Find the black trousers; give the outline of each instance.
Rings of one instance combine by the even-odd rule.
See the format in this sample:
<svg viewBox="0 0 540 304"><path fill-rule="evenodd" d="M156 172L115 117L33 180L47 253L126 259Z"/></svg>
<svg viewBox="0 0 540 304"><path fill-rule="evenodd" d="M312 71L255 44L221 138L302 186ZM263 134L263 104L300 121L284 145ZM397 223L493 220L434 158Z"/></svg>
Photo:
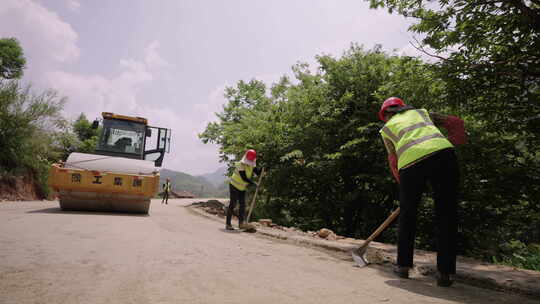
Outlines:
<svg viewBox="0 0 540 304"><path fill-rule="evenodd" d="M168 203L169 192L168 191L164 191L163 197L162 200L162 204L165 200L165 203Z"/></svg>
<svg viewBox="0 0 540 304"><path fill-rule="evenodd" d="M457 197L459 178L459 172L456 155L453 149L445 149L434 154L410 167L400 170L400 209L398 239L398 266L413 267L414 248L417 214L417 207L425 190L426 182L430 182L434 193L435 213L435 224L437 231L437 267L440 273L455 274L456 268L457 206Z"/></svg>
<svg viewBox="0 0 540 304"><path fill-rule="evenodd" d="M230 201L228 209L227 208L226 223L227 225L231 225L231 221L233 213L233 211L238 201L239 205L239 213L238 220L239 218L239 223L243 223L244 219L245 209L245 191L241 191L236 188L231 184L229 184L230 192Z"/></svg>

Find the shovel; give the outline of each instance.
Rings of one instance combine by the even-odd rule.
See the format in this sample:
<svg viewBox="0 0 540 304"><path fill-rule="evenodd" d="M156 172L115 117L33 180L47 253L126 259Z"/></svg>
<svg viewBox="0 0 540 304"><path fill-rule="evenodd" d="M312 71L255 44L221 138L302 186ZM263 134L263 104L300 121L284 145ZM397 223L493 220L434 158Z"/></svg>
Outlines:
<svg viewBox="0 0 540 304"><path fill-rule="evenodd" d="M246 223L249 223L250 218L255 202L261 182L265 172L265 168L262 168L257 185L254 196L253 196L248 213L246 221Z"/></svg>
<svg viewBox="0 0 540 304"><path fill-rule="evenodd" d="M384 231L398 216L400 212L399 206L395 211L393 211L390 215L365 241L360 247L356 249L351 252L353 259L357 267L366 267L370 262L366 259L365 254L370 243L372 241Z"/></svg>

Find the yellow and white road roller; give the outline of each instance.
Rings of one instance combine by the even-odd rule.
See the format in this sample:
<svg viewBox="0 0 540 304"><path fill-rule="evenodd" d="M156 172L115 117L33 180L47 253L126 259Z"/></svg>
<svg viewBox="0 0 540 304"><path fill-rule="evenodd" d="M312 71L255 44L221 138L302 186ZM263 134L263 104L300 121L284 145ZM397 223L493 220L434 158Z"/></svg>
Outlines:
<svg viewBox="0 0 540 304"><path fill-rule="evenodd" d="M52 164L49 174L49 186L58 194L61 210L106 211L112 211L148 214L151 199L159 190L160 183L159 168L162 164L165 152L169 152L170 147L171 129L149 126L146 118L126 116L107 112L103 112L102 128L94 154L76 153L71 153L65 162ZM96 129L100 122L96 120L93 125Z"/></svg>

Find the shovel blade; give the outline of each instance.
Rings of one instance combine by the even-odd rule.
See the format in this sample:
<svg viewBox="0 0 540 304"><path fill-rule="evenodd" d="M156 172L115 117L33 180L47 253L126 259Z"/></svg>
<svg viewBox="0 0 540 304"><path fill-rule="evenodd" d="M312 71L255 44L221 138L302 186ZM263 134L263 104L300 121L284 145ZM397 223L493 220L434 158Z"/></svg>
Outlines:
<svg viewBox="0 0 540 304"><path fill-rule="evenodd" d="M364 254L360 255L355 251L353 250L351 253L352 257L356 267L364 267L368 265L370 263L365 259L365 255Z"/></svg>

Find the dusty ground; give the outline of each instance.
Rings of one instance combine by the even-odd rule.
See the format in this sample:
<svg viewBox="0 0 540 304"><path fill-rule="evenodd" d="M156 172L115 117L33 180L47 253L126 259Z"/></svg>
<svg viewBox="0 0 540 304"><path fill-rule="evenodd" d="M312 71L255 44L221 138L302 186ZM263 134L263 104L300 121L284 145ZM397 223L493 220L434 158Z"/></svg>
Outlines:
<svg viewBox="0 0 540 304"><path fill-rule="evenodd" d="M56 202L0 202L0 303L414 303L539 303L532 299L457 284L451 288L438 288L429 280L398 280L384 268L355 268L350 261L338 255L293 245L247 233L225 232L221 223L197 216L183 207L194 200L171 200L169 205L162 205L156 199L151 206L150 216L101 213L61 212Z"/></svg>

